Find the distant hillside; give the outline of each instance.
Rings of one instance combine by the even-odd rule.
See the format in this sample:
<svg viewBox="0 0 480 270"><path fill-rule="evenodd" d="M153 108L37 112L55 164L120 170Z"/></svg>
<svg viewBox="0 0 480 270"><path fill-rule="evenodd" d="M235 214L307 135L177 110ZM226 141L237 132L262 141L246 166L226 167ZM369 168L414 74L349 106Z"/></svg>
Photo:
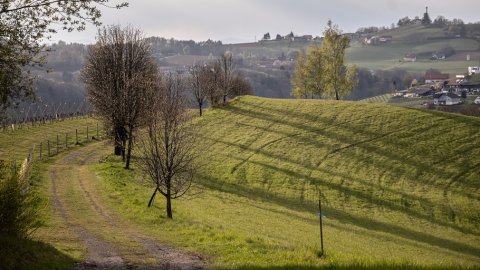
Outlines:
<svg viewBox="0 0 480 270"><path fill-rule="evenodd" d="M352 43L347 56L349 62L357 64L359 66L375 70L379 69L384 70L398 68L404 69L410 72L424 72L431 68L437 69L443 72L453 74L464 74L469 66L479 65L480 61L480 44L478 39L474 38L467 38L448 35L447 31L443 28L426 27L421 25L408 25L392 29L381 31L377 33L367 34L356 37L356 41ZM388 42L378 42L368 45L364 40L377 36L379 37L386 36L392 39ZM404 56L411 53L415 54L417 58L417 62L408 62L403 60ZM433 54L438 55L444 55L446 59L440 60L432 60ZM470 61L467 61L468 54Z"/></svg>
<svg viewBox="0 0 480 270"><path fill-rule="evenodd" d="M462 74L466 72L468 66L480 65L480 40L470 36L462 38L450 35L447 28L425 27L421 25L407 25L368 34L362 33L350 34L352 38L351 46L347 51L347 60L349 64L355 64L362 68L359 85L348 99L361 99L385 93L393 90L393 80L397 83L398 88L404 87L404 80L409 72L411 76L418 78L427 70L432 68L451 75ZM295 60L299 50L306 49L313 44L320 44L322 40L302 37L290 39L266 40L254 43L226 44L209 40L204 42L184 41L154 37L150 38L153 52L163 70L169 71L184 70L191 65L211 60L228 50L233 53L238 69L245 73L254 86L254 94L265 97L290 98L290 78L294 70ZM81 44L68 44L60 42L53 45L54 51L50 53L47 66L53 69L52 74L41 73L40 77L47 79L38 84L40 93L47 102L54 102L64 99L69 100L82 100L83 86L79 80L79 71L82 67L87 47ZM388 36L391 40L385 43L365 44L365 38ZM405 62L402 57L410 53L417 55L417 62ZM467 29L472 28L468 33L475 33L478 24L466 24ZM434 55L445 55L445 60L429 60ZM59 90L63 87L69 90Z"/></svg>

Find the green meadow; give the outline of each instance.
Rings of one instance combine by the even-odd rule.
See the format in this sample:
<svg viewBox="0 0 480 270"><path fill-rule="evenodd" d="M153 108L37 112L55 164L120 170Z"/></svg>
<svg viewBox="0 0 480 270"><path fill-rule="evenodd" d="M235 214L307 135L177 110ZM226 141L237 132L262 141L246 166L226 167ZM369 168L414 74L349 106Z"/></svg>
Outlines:
<svg viewBox="0 0 480 270"><path fill-rule="evenodd" d="M458 115L378 104L316 100L280 100L251 97L241 97L222 108L207 111L197 123L201 125L201 135L198 143L201 153L199 174L188 196L173 201L174 220L166 220L164 199L157 197L152 208L146 207L154 186L136 169L126 171L117 159L109 157L107 162L91 166L102 179L96 184L107 206L149 235L178 247L207 255L214 269L478 269L480 262L480 147L480 119ZM325 256L320 259L318 199L323 203Z"/></svg>

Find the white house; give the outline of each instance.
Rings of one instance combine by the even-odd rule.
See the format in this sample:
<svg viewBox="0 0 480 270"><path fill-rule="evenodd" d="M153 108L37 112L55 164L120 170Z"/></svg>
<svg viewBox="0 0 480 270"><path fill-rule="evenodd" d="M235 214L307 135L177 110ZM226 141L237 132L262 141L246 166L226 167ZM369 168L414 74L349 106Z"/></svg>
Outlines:
<svg viewBox="0 0 480 270"><path fill-rule="evenodd" d="M476 74L480 73L480 67L476 66L478 67L468 67L468 73L471 77L472 74Z"/></svg>
<svg viewBox="0 0 480 270"><path fill-rule="evenodd" d="M474 103L480 105L480 96L478 96L474 101Z"/></svg>
<svg viewBox="0 0 480 270"><path fill-rule="evenodd" d="M454 105L462 103L462 99L457 95L453 93L441 93L434 95L434 105L448 105L446 106Z"/></svg>
<svg viewBox="0 0 480 270"><path fill-rule="evenodd" d="M403 59L406 62L415 62L417 59L416 54L412 53L408 53L410 54L406 54Z"/></svg>

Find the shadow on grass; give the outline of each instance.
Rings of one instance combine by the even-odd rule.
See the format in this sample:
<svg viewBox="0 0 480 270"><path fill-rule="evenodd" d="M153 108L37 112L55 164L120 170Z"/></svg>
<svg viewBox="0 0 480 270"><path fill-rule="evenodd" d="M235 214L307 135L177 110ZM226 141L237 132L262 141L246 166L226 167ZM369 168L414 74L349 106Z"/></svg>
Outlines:
<svg viewBox="0 0 480 270"><path fill-rule="evenodd" d="M468 269L479 269L475 267L449 266L420 266L407 264L383 263L379 264L368 264L370 265L362 264L340 265L331 264L327 264L324 266L304 266L298 265L276 266L267 267L253 266L242 266L235 268L230 268L228 269L241 270L318 270L327 269L350 270L411 270L445 270Z"/></svg>
<svg viewBox="0 0 480 270"><path fill-rule="evenodd" d="M413 241L422 243L448 250L465 254L476 256L480 253L480 249L473 246L452 240L446 239L426 233L412 230L408 228L393 224L374 220L363 216L355 215L333 208L325 207L325 211L329 213L330 218L335 219L342 223L357 226L365 229L383 232ZM296 211L314 213L316 212L316 204L312 202L306 202L300 203L296 200L276 195L260 189L246 187L242 185L232 184L203 175L204 181L200 184L208 188L218 190L261 201L268 201Z"/></svg>
<svg viewBox="0 0 480 270"><path fill-rule="evenodd" d="M0 235L0 269L23 269L27 270L32 269L39 270L46 269L71 269L75 262L74 259L59 251L52 246L42 242L22 238Z"/></svg>
<svg viewBox="0 0 480 270"><path fill-rule="evenodd" d="M409 153L400 154L398 149L402 149L401 145L397 145L394 141L389 140L388 144L396 146L396 151L389 151L368 143L377 140L382 141L393 134L402 130L402 128L387 133L371 135L364 128L338 125L334 125L341 131L347 131L351 133L364 135L368 138L362 138L352 143L352 138L328 129L335 123L335 119L326 118L318 115L313 116L297 112L293 113L284 109L279 109L263 107L239 100L240 103L257 108L262 108L262 112L252 111L234 106L229 106L221 109L236 114L243 115L247 117L261 119L279 125L290 126L302 132L311 132L322 135L331 139L336 139L344 143L350 141L349 145L334 149L324 144L319 145L318 141L306 138L309 144L318 146L328 151L326 156L314 167L305 168L312 172L317 171L331 175L339 176L369 186L373 184L359 179L354 179L349 175L323 170L320 165L331 155L350 147L361 148L383 157L392 162L382 162L380 170L385 171L391 171L397 169L392 164L406 164L414 168L422 168L413 172L411 179L417 179L419 175L427 173L440 176L438 169L421 161L422 159L412 159ZM373 198L368 194L353 190L346 190L349 194L370 202L380 204L396 211L401 211L413 216L467 233L479 236L478 232L472 230L453 222L445 222L433 214L438 211L448 218L458 216L473 224L478 221L473 217L460 215L447 206L440 206L424 198L405 193L390 190L389 191L402 197L402 202L394 202L378 198ZM282 136L256 149L246 145L231 143L221 140L217 140L218 143L230 145L251 153L244 159L239 159L239 163L232 168L232 173L245 163L250 162L251 157L260 154L299 166L305 166L285 156L281 156L265 151L263 148L283 139L300 135L296 133L286 133L276 129L271 131L269 127L255 126L248 123L244 126L270 132L281 133ZM471 166L458 167L458 170L450 175L450 181L425 182L424 185L431 185L470 199L478 199L478 196L465 190L461 192L451 188L451 181L462 182L462 187L477 188L478 184L461 181L462 176L474 173L475 168L478 168L478 163L473 162ZM313 185L326 184L337 191L345 191L345 186L337 184L319 183L309 175L291 175L295 172L283 171L288 175L309 180ZM431 121L426 125L417 127L411 123L405 126L409 133L420 134L439 124ZM472 120L456 116L437 114L437 122L445 119L462 121L471 124ZM400 204L404 203L418 202L423 209L427 209L427 213L422 213ZM449 154L448 158L463 156L467 153L463 150ZM279 119L278 114L284 114L302 121L296 122L286 118ZM365 156L358 156L352 151L349 157L360 161L364 160ZM320 127L304 124L308 122L322 123ZM378 114L367 117L356 117L355 121L364 118L375 117L383 114ZM431 114L422 114L419 118L429 118ZM270 166L270 169L277 171L282 169ZM268 168L269 164L257 164ZM451 130L448 126L441 131ZM436 160L435 165L444 162ZM447 157L443 157L439 160L443 160ZM470 149L466 151L474 151Z"/></svg>

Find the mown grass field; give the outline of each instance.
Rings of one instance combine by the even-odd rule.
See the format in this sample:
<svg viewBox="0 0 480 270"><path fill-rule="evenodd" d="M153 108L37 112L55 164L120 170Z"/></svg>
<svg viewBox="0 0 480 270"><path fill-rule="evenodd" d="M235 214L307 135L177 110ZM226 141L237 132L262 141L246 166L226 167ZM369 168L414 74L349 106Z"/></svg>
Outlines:
<svg viewBox="0 0 480 270"><path fill-rule="evenodd" d="M480 120L464 116L377 104L312 100L277 100L243 96L223 108L208 111L199 121L202 125L202 165L195 185L187 197L174 201L174 221L165 219L164 200L158 196L152 209L145 207L154 187L136 170L127 171L114 159L93 167L102 177L97 186L109 206L148 234L183 248L209 255L215 269L450 269L478 268L480 264L480 182ZM319 197L323 203L326 258L318 259L319 239L317 204Z"/></svg>

